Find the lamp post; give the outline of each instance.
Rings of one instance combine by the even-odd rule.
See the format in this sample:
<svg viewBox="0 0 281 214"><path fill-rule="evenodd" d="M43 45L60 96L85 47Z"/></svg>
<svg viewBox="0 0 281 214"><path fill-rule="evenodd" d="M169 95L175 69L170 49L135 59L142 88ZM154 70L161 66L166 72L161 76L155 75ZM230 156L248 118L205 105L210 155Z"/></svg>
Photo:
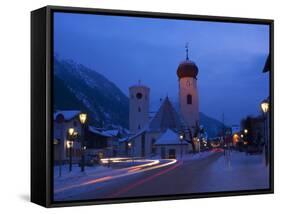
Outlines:
<svg viewBox="0 0 281 214"><path fill-rule="evenodd" d="M268 143L267 128L267 115L269 108L269 102L267 100L263 100L261 104L261 108L263 113L264 119L264 141L265 157L265 163L267 167L268 164L268 145L269 147Z"/></svg>
<svg viewBox="0 0 281 214"><path fill-rule="evenodd" d="M183 147L184 134L182 133L180 133L179 138L181 145L181 160L182 158L183 154L182 145Z"/></svg>
<svg viewBox="0 0 281 214"><path fill-rule="evenodd" d="M132 143L130 142L129 141L127 145L131 155L131 160L133 163L133 156L132 147Z"/></svg>
<svg viewBox="0 0 281 214"><path fill-rule="evenodd" d="M67 147L69 151L69 172L73 171L72 170L72 153L73 143L75 132L74 128L69 128L68 131L68 136Z"/></svg>
<svg viewBox="0 0 281 214"><path fill-rule="evenodd" d="M62 169L61 165L62 165L61 161L62 163L61 158L61 152L59 148L61 147L61 139L55 139L54 142L54 147L55 147L57 148L53 150L56 151L54 150L58 150L59 164L59 177L61 177L62 173ZM55 153L54 156L55 158Z"/></svg>
<svg viewBox="0 0 281 214"><path fill-rule="evenodd" d="M81 125L81 165L80 163L81 167L81 172L84 172L85 168L85 153L86 147L84 142L85 138L85 126L87 119L87 114L85 113L81 113L79 114L79 118Z"/></svg>

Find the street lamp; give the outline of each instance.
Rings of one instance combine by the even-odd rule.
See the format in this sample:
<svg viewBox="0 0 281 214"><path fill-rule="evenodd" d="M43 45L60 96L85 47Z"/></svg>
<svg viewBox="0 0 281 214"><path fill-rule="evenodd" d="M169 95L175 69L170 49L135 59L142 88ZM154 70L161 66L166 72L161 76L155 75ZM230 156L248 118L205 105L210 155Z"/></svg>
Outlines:
<svg viewBox="0 0 281 214"><path fill-rule="evenodd" d="M179 134L179 138L181 145L181 160L183 155L182 145L183 147L184 134L182 133Z"/></svg>
<svg viewBox="0 0 281 214"><path fill-rule="evenodd" d="M268 112L269 108L269 104L267 100L264 100L261 104L261 108L264 114Z"/></svg>
<svg viewBox="0 0 281 214"><path fill-rule="evenodd" d="M131 156L131 161L134 162L133 155L134 155L133 152L132 148L132 144L133 143L129 142L127 144L129 151L129 152Z"/></svg>
<svg viewBox="0 0 281 214"><path fill-rule="evenodd" d="M81 123L81 124L85 124L87 119L87 114L85 113L80 113L79 115L79 119Z"/></svg>
<svg viewBox="0 0 281 214"><path fill-rule="evenodd" d="M246 129L244 129L244 133L247 134L248 132L248 130Z"/></svg>
<svg viewBox="0 0 281 214"><path fill-rule="evenodd" d="M84 172L85 168L85 152L86 148L84 144L85 132L85 126L87 119L87 114L85 113L81 113L79 114L79 118L81 125L81 172Z"/></svg>
<svg viewBox="0 0 281 214"><path fill-rule="evenodd" d="M73 142L71 141L67 141L67 148L69 152L69 172L73 171L72 170L72 154Z"/></svg>
<svg viewBox="0 0 281 214"><path fill-rule="evenodd" d="M264 140L265 156L265 163L267 167L268 164L268 144L267 127L267 117L266 113L267 114L269 110L269 102L267 100L263 100L261 104L261 108L264 116Z"/></svg>
<svg viewBox="0 0 281 214"><path fill-rule="evenodd" d="M69 136L73 136L75 131L74 128L69 128L68 131Z"/></svg>
<svg viewBox="0 0 281 214"><path fill-rule="evenodd" d="M71 173L72 169L72 154L73 144L74 138L76 134L74 128L69 128L68 131L68 136L67 147L69 151L69 170Z"/></svg>

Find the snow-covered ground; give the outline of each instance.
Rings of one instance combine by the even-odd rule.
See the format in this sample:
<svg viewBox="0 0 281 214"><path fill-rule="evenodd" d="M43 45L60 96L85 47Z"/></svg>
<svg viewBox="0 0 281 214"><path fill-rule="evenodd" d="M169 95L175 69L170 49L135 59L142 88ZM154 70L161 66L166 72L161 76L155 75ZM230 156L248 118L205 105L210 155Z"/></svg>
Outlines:
<svg viewBox="0 0 281 214"><path fill-rule="evenodd" d="M229 191L264 189L269 187L269 176L268 167L265 166L263 155L249 155L234 151L230 153L230 159L223 155L223 152L211 152L203 152L195 154L185 154L182 159L178 160L180 167L178 167L170 173L163 175L130 193L128 196L164 194L193 193L206 192ZM137 182L143 180L145 176L149 175L153 177L158 173L156 169L163 167L162 171L165 171L166 166L175 164L177 162L170 160L160 160L155 157L153 159L140 161L138 165L129 165L119 168L102 166L92 167L86 167L85 173L80 172L80 168L76 165L73 167L73 171L69 174L67 165L63 166L62 175L60 178L58 175L58 167L54 167L54 192L55 200L60 200L102 198L105 192L110 192L122 185L126 190L127 182ZM178 183L169 183L177 178Z"/></svg>
<svg viewBox="0 0 281 214"><path fill-rule="evenodd" d="M241 190L245 190L264 189L269 188L269 166L265 167L264 155L247 155L244 153L234 151L230 153L230 158L229 160L224 156L219 159L207 169L208 171L208 183L212 184L208 190L213 191L230 191L234 190L236 191ZM218 178L221 182L215 182Z"/></svg>

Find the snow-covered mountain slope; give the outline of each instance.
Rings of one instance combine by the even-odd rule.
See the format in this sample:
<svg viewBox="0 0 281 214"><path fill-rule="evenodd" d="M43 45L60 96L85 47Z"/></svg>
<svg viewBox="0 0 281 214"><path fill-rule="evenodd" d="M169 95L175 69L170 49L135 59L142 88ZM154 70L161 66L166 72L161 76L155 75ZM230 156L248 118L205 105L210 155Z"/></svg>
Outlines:
<svg viewBox="0 0 281 214"><path fill-rule="evenodd" d="M121 126L127 128L128 126L129 105L127 96L121 92L121 91L115 84L111 82L102 75L95 71L82 65L69 60L61 60L55 57L54 64L54 110L65 110L76 109L88 112L92 123L99 126L112 124Z"/></svg>

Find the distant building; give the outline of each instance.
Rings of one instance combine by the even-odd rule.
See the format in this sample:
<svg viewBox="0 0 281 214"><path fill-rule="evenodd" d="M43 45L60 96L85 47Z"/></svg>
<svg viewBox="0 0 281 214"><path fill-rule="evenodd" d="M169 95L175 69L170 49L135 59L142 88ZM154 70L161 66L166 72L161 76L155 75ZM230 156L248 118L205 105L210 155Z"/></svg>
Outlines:
<svg viewBox="0 0 281 214"><path fill-rule="evenodd" d="M58 164L59 162L64 163L68 161L69 157L69 149L67 148L68 138L67 140L68 130L70 128L74 128L76 133L80 134L81 132L81 124L79 118L80 111L74 110L70 111L56 111L53 116L54 121L53 125L54 137L53 141L54 147L54 160L55 164ZM79 161L81 158L81 145L79 141L80 140L74 140L73 144L73 148L72 157L74 163Z"/></svg>
<svg viewBox="0 0 281 214"><path fill-rule="evenodd" d="M157 154L160 154L161 158L165 159L166 158L173 158L180 157L184 154L188 153L190 148L189 149L190 145L185 141L179 141L179 138L178 133L175 132L170 129L167 129L157 140L155 143Z"/></svg>
<svg viewBox="0 0 281 214"><path fill-rule="evenodd" d="M101 158L103 158L107 156L109 151L109 147L110 147L109 143L111 140L111 136L107 134L103 131L92 126L89 126L86 133L86 146L87 144L86 154L87 160L92 160L96 158L96 157Z"/></svg>
<svg viewBox="0 0 281 214"><path fill-rule="evenodd" d="M241 125L233 125L232 124L231 129L232 134L239 134L241 129L240 126Z"/></svg>

